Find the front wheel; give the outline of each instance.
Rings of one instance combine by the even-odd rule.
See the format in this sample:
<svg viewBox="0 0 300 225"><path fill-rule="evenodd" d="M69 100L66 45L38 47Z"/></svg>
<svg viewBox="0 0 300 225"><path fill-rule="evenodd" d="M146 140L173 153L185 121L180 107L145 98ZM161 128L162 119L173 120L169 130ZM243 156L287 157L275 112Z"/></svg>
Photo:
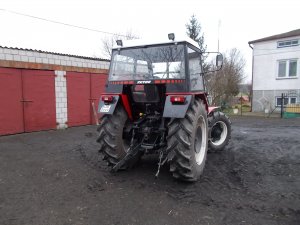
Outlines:
<svg viewBox="0 0 300 225"><path fill-rule="evenodd" d="M231 137L231 122L230 120L224 113L220 112L214 112L208 116L209 132L210 136L209 145L209 151L214 152L216 152L224 150L229 141Z"/></svg>
<svg viewBox="0 0 300 225"><path fill-rule="evenodd" d="M204 169L206 159L208 142L208 134L207 113L203 103L199 99L195 99L191 104L184 118L180 119L172 119L168 126L169 129L167 138L168 146L168 150L172 150L171 151L168 156L170 164L170 170L175 178L186 181L194 181L198 180Z"/></svg>

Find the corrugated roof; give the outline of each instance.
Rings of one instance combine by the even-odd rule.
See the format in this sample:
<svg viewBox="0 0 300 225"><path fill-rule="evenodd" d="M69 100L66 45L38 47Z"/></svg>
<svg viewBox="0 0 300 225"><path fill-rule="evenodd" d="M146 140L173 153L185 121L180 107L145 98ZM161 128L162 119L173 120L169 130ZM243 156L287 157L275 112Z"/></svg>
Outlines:
<svg viewBox="0 0 300 225"><path fill-rule="evenodd" d="M99 58L93 57L82 56L76 55L68 54L53 52L44 51L40 50L32 49L21 48L13 47L1 46L0 44L0 48L3 48L17 50L28 51L41 53L57 55L64 56L79 58L84 59L99 61L105 61L110 62L110 60L106 59Z"/></svg>
<svg viewBox="0 0 300 225"><path fill-rule="evenodd" d="M275 35L259 39L247 42L249 43L247 44L253 44L255 43L267 41L280 39L285 38L297 36L300 36L300 29L296 29L298 30L293 30L288 32Z"/></svg>

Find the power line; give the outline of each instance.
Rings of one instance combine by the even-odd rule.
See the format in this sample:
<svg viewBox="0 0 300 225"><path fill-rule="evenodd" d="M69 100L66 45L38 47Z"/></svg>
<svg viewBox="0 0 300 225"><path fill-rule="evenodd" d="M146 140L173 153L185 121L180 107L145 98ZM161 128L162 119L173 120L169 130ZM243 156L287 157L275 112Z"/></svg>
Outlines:
<svg viewBox="0 0 300 225"><path fill-rule="evenodd" d="M48 19L35 16L14 11L0 8L0 11L8 12L9 13L23 16L27 17L44 21L53 23L62 25L76 28L81 29L82 29L95 32L102 33L110 35L114 35L118 36L127 37L126 35L116 34L118 33L113 33L105 31L103 31L95 29L85 27L71 24L66 23L53 20Z"/></svg>

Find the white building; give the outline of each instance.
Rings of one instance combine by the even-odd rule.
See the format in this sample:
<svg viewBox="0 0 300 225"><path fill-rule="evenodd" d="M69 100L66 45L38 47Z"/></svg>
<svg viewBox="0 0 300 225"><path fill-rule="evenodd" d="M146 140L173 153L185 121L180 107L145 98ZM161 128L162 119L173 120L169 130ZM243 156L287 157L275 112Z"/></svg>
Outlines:
<svg viewBox="0 0 300 225"><path fill-rule="evenodd" d="M281 104L281 98L282 92L288 96L284 100L284 104L300 103L300 29L288 32L248 42L249 46L253 49L252 82L253 87L252 110L257 112L266 110L272 110L277 107L279 111Z"/></svg>

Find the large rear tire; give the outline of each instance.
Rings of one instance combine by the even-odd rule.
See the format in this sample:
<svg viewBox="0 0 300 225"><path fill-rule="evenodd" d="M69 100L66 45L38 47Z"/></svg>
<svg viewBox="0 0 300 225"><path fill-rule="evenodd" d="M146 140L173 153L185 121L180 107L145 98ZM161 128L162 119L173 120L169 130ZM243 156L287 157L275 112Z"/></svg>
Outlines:
<svg viewBox="0 0 300 225"><path fill-rule="evenodd" d="M168 144L168 148L171 152L169 154L170 170L175 178L185 181L194 181L198 180L204 169L207 154L208 140L208 136L207 113L203 103L200 99L196 99L191 104L187 112L185 117L181 119L172 119L169 124L169 129L167 139Z"/></svg>
<svg viewBox="0 0 300 225"><path fill-rule="evenodd" d="M123 132L124 128L129 122L127 114L123 107L119 104L112 115L104 115L101 120L101 122L98 128L99 135L97 140L100 144L100 148L99 152L100 152L105 156L102 158L108 162L109 166L114 166L124 157L129 149L130 140L128 136L127 139L123 139ZM137 155L132 161L131 159L131 164L121 168L126 169L132 166L140 159L141 155Z"/></svg>
<svg viewBox="0 0 300 225"><path fill-rule="evenodd" d="M224 150L227 145L228 144L231 137L231 122L227 115L221 112L213 112L212 114L208 116L208 121L210 138L209 143L209 148L208 148L210 152L218 152Z"/></svg>

